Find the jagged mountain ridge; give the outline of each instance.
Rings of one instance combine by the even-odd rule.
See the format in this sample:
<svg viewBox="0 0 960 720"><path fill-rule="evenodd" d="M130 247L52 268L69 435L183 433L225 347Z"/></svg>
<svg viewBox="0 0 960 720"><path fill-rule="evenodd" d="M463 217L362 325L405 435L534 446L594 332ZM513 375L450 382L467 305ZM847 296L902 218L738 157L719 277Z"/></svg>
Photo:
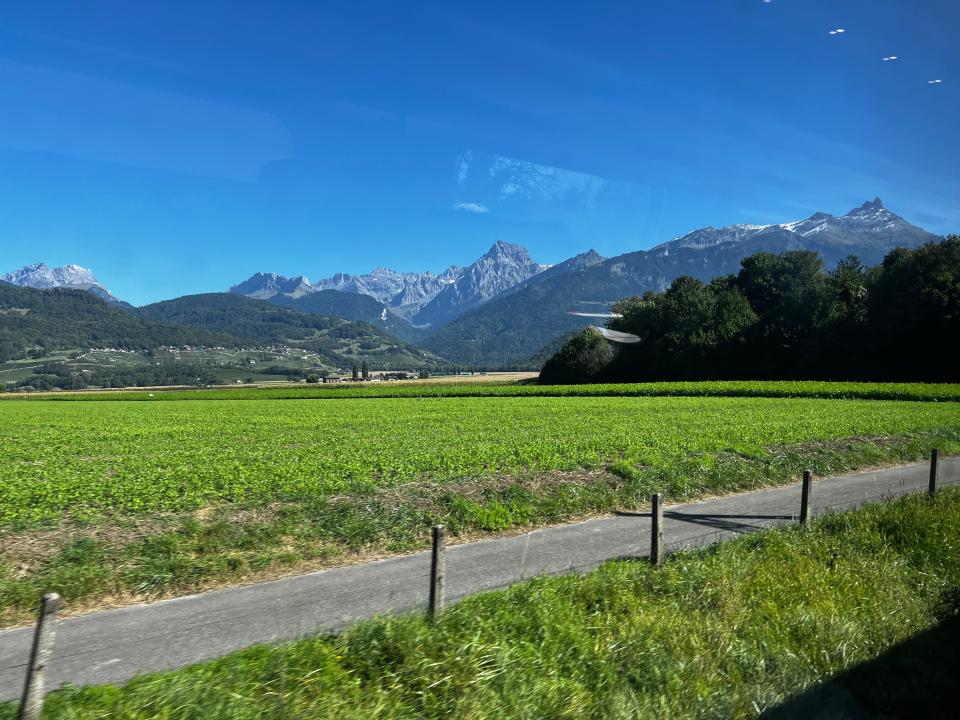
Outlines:
<svg viewBox="0 0 960 720"><path fill-rule="evenodd" d="M453 265L438 275L428 272L401 272L381 267L362 275L339 273L312 283L303 275L291 279L275 273L256 273L246 280L230 288L229 292L257 299L272 299L284 303L283 297L295 299L319 292L328 291L357 294L371 297L390 309L391 314L406 320L412 317L448 285L453 283L463 274L464 268Z"/></svg>
<svg viewBox="0 0 960 720"><path fill-rule="evenodd" d="M663 290L679 275L688 275L707 281L715 277L737 272L742 258L757 252L781 252L804 249L817 252L829 268L848 255L856 255L867 265L877 264L893 247L914 247L940 239L887 210L878 198L839 217L819 212L802 221L773 225L747 225L700 229L647 250L619 255L582 270L536 280L522 288L488 302L430 334L422 345L453 361L491 366L507 366L529 357L558 336L589 324L596 324L599 319L574 315L575 312L602 315L616 300L650 290Z"/></svg>
<svg viewBox="0 0 960 720"><path fill-rule="evenodd" d="M52 268L41 262L25 266L1 276L0 281L20 287L39 289L68 288L87 291L112 304L127 307L131 306L116 297L101 283L97 279L91 270L75 264L70 264Z"/></svg>
<svg viewBox="0 0 960 720"><path fill-rule="evenodd" d="M593 248L558 264L550 266L534 276L506 291L513 292L529 285L534 282L539 282L565 273L581 271L603 262L606 258L597 253Z"/></svg>
<svg viewBox="0 0 960 720"><path fill-rule="evenodd" d="M239 294L254 299L269 299L277 295L281 295L291 298L299 298L316 290L305 276L301 275L294 278L288 278L271 272L267 273L258 272L246 280L230 288L230 293Z"/></svg>
<svg viewBox="0 0 960 720"><path fill-rule="evenodd" d="M721 228L707 227L653 247L651 251L665 255L680 248L704 249L727 243L750 243L780 236L800 248L810 244L858 249L869 254L877 249L885 252L890 246L890 235L896 235L901 245L914 246L927 241L934 236L908 222L885 208L880 198L874 198L840 217L818 211L805 220L771 225L732 225Z"/></svg>
<svg viewBox="0 0 960 720"><path fill-rule="evenodd" d="M230 288L228 293L253 299L264 300L303 311L339 317L349 320L367 322L407 342L415 342L424 334L369 292L363 292L364 286L350 284L345 281L339 285L353 289L347 290L325 288L326 280L314 285L303 275L291 278L273 273L258 272L246 280Z"/></svg>
<svg viewBox="0 0 960 720"><path fill-rule="evenodd" d="M353 275L338 273L326 279L317 282L316 286L318 290L330 289L369 295L383 303L395 314L405 319L409 320L447 286L457 281L465 269L460 266L452 265L443 272L437 275L430 272L399 272L388 268L378 267L369 273L361 275Z"/></svg>
<svg viewBox="0 0 960 720"><path fill-rule="evenodd" d="M273 273L256 273L245 281L230 288L230 292L258 299L267 299L280 304L290 304L288 300L308 298L315 293L329 291L366 295L382 303L392 316L410 321L411 327L436 328L526 281L550 267L535 262L524 247L498 240L485 254L467 267L452 265L438 275L428 272L402 272L380 267L364 275L337 274L311 284L305 276L289 278ZM573 260L582 265L593 260L589 252L553 268L555 273L574 269ZM413 337L411 331L402 326L400 331L395 327L390 330L401 337Z"/></svg>

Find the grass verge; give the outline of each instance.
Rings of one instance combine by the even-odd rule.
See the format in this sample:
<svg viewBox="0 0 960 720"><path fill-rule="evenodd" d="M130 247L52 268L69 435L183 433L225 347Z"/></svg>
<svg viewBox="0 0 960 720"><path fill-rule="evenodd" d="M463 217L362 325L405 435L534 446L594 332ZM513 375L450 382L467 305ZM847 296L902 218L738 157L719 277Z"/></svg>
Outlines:
<svg viewBox="0 0 960 720"><path fill-rule="evenodd" d="M820 519L808 530L792 528L754 535L707 550L676 554L659 570L640 562L617 561L589 574L540 579L502 591L475 596L452 607L439 624L431 625L418 616L387 617L365 622L336 637L317 637L277 646L260 646L178 671L143 676L124 686L61 690L48 697L45 718L374 718L751 718L769 710L774 717L810 717L809 710L796 697L825 681L841 686L818 716L880 718L906 708L931 717L951 711L920 682L902 683L903 663L869 662L943 622L954 625L960 597L960 491L950 489L933 500L914 496ZM914 672L938 660L920 654L934 645L925 643L913 651ZM15 717L15 705L0 706L1 720Z"/></svg>

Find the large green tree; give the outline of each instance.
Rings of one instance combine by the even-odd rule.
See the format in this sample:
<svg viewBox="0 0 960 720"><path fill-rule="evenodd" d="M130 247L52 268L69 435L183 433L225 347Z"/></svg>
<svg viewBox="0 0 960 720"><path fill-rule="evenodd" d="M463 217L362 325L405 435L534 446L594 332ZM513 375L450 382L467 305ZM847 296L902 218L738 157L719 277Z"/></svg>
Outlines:
<svg viewBox="0 0 960 720"><path fill-rule="evenodd" d="M608 365L612 357L612 351L608 343L598 331L592 328L588 328L571 336L561 348L558 353L548 360L540 374L540 382L547 384L570 384L594 382L600 379L600 375Z"/></svg>

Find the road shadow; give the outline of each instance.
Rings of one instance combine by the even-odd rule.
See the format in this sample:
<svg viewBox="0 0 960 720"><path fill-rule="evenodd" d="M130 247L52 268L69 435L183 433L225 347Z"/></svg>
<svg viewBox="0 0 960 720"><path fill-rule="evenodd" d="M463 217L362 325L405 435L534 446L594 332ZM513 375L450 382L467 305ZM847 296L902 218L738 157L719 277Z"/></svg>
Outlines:
<svg viewBox="0 0 960 720"><path fill-rule="evenodd" d="M746 522L749 521L787 521L795 519L795 516L789 515L728 514L699 514L669 511L664 511L664 518L703 526L725 531L744 533L769 528L772 523L756 522ZM616 511L614 515L629 517L652 517L650 512L641 512Z"/></svg>
<svg viewBox="0 0 960 720"><path fill-rule="evenodd" d="M953 615L929 630L891 648L880 656L857 666L826 683L817 686L760 715L766 720L794 720L813 718L819 720L877 720L891 718L903 720L918 718L937 720L960 717L960 621L960 616Z"/></svg>

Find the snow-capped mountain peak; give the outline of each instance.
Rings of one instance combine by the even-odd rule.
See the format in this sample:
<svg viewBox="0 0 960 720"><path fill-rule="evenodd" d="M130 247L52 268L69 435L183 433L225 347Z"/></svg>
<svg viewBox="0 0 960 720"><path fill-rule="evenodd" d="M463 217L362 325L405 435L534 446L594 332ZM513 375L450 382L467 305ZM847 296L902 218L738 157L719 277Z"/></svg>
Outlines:
<svg viewBox="0 0 960 720"><path fill-rule="evenodd" d="M17 270L2 276L3 280L14 285L44 289L73 285L101 285L91 270L75 264L70 264L60 267L52 268L42 262L25 266Z"/></svg>
<svg viewBox="0 0 960 720"><path fill-rule="evenodd" d="M0 280L13 285L38 289L64 288L86 290L109 302L118 304L122 302L117 298L104 286L99 282L91 270L76 264L68 264L61 267L52 268L43 262L28 265L1 276Z"/></svg>
<svg viewBox="0 0 960 720"><path fill-rule="evenodd" d="M655 247L653 251L666 256L681 248L704 249L727 243L741 243L754 240L771 233L787 233L797 247L804 246L805 241L815 241L836 246L875 247L888 245L893 234L916 244L929 240L932 235L911 224L885 208L880 198L874 198L840 217L824 212L818 212L803 220L767 225L738 224L720 228L708 227L696 230Z"/></svg>

